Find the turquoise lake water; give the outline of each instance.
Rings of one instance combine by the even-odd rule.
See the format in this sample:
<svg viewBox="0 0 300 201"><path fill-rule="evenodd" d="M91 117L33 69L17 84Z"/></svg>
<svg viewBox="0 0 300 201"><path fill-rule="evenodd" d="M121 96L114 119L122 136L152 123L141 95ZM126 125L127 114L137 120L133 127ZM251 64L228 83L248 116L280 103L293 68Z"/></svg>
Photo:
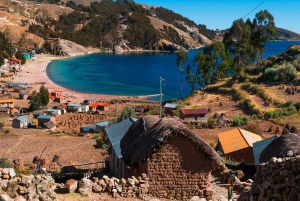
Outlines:
<svg viewBox="0 0 300 201"><path fill-rule="evenodd" d="M51 62L47 68L47 74L52 81L61 86L75 91L89 93L132 96L160 94L160 76L164 79L162 92L164 100L173 98L180 99L180 73L176 64L176 53L139 53L135 52L133 53L120 54L106 53L98 53L69 58L64 60L55 61ZM266 58L271 55L275 56L281 52L286 51L290 44L300 44L300 41L278 41L267 43L263 57ZM183 95L184 97L190 93L190 89L185 80L186 74L183 77ZM191 50L189 53L189 59L186 65L192 63L194 56L198 50ZM160 97L155 97L150 100L158 100Z"/></svg>

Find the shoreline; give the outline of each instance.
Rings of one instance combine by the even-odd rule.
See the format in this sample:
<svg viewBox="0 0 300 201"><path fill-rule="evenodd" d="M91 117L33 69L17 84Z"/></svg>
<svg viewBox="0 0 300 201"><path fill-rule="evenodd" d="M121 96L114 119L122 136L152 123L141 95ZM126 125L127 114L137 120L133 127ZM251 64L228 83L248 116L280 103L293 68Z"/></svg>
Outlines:
<svg viewBox="0 0 300 201"><path fill-rule="evenodd" d="M48 76L46 72L47 67L52 61L66 59L72 57L85 55L86 54L81 54L64 57L60 56L45 54L46 55L35 54L35 61L27 60L25 65L20 66L21 71L14 77L13 82L23 82L27 83L31 86L33 90L39 91L39 89L42 84L48 89L49 93L54 90L58 90L62 91L64 96L68 96L72 99L71 103L76 103L78 104L89 98L94 98L97 100L109 101L110 99L117 98L127 98L146 99L151 97L154 95L138 96L134 96L114 95L98 94L79 92L65 88L53 82ZM96 53L95 51L90 53Z"/></svg>

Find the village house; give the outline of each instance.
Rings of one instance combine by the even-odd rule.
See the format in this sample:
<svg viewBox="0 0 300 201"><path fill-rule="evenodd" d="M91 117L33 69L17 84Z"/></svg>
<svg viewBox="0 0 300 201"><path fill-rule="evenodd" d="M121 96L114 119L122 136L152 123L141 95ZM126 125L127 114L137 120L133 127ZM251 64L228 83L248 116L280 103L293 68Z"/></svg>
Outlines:
<svg viewBox="0 0 300 201"><path fill-rule="evenodd" d="M121 140L121 153L126 166L121 171L125 171L125 178L129 178L132 176L138 176L145 172L149 179L149 193L156 197L162 197L161 191L171 197L175 197L176 192L180 189L180 194L184 195L185 199L189 199L194 196L210 196L214 193L211 187L211 172L214 170L220 173L226 169L221 159L214 149L200 137L194 133L181 122L173 118L166 118L160 119L156 116L146 116L141 118L132 125Z"/></svg>
<svg viewBox="0 0 300 201"><path fill-rule="evenodd" d="M13 108L14 108L14 99L1 99L0 102L0 107Z"/></svg>
<svg viewBox="0 0 300 201"><path fill-rule="evenodd" d="M49 99L54 102L63 103L65 103L67 101L66 96L65 98L62 94L62 91L58 90L54 90L52 91L51 91L49 95Z"/></svg>
<svg viewBox="0 0 300 201"><path fill-rule="evenodd" d="M91 104L89 104L89 110L92 111L98 111L96 110L107 111L109 108L110 104L106 102L95 102Z"/></svg>
<svg viewBox="0 0 300 201"><path fill-rule="evenodd" d="M177 106L178 108L179 104L167 103L164 105L164 113L166 114L173 115L173 110L175 110Z"/></svg>
<svg viewBox="0 0 300 201"><path fill-rule="evenodd" d="M208 112L209 111L205 108L202 108L198 109L181 109L180 112L180 117L182 120L189 121L198 121L207 122L206 115Z"/></svg>
<svg viewBox="0 0 300 201"><path fill-rule="evenodd" d="M61 115L61 110L57 109L48 108L46 111L46 113L50 114L50 115L54 116L58 116ZM51 115L53 114L55 114L55 115Z"/></svg>
<svg viewBox="0 0 300 201"><path fill-rule="evenodd" d="M18 117L14 119L13 119L12 123L12 127L15 128L27 128L28 126L31 122L26 116L21 116L19 117Z"/></svg>
<svg viewBox="0 0 300 201"><path fill-rule="evenodd" d="M67 111L70 112L87 112L89 111L89 107L88 105L84 105L78 104L68 103L67 107Z"/></svg>
<svg viewBox="0 0 300 201"><path fill-rule="evenodd" d="M56 123L55 117L54 117L50 115L40 115L37 117L38 121L38 126L43 127L45 127L44 123L45 123L52 121L55 125Z"/></svg>
<svg viewBox="0 0 300 201"><path fill-rule="evenodd" d="M27 83L17 82L9 82L8 85L9 88L12 88L18 86L24 88L28 88L28 84Z"/></svg>
<svg viewBox="0 0 300 201"><path fill-rule="evenodd" d="M240 128L236 128L231 130L219 133L218 134L218 142L217 149L227 158L233 159L234 161L241 162L246 165L254 165L253 144L254 143L262 140L262 137L258 135Z"/></svg>
<svg viewBox="0 0 300 201"><path fill-rule="evenodd" d="M121 152L120 144L121 140L130 127L137 119L133 118L129 118L127 119L122 121L109 127L105 128L105 132L108 137L109 140L111 145L111 149L109 155L110 156L109 165L110 172L115 176L119 178L124 177L125 179L125 174L126 166L123 160Z"/></svg>
<svg viewBox="0 0 300 201"><path fill-rule="evenodd" d="M21 60L17 59L14 55L10 60L9 59L7 63L9 64L9 68L10 70L14 70L19 71L19 69L21 65Z"/></svg>

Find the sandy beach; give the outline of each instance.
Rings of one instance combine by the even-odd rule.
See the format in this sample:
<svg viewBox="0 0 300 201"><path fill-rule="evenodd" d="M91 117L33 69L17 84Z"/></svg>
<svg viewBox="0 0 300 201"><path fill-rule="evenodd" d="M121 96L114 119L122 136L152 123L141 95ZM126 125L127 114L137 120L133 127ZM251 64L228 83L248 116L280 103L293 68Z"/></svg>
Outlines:
<svg viewBox="0 0 300 201"><path fill-rule="evenodd" d="M50 92L53 90L61 90L63 93L63 95L69 96L73 103L80 103L89 98L94 98L97 100L102 100L107 101L113 98L121 98L126 96L107 95L83 93L70 90L60 86L52 82L46 73L46 69L48 65L51 61L64 59L68 57L65 57L50 55L36 55L34 61L28 60L27 59L26 64L21 67L21 71L17 73L13 81L16 82L23 82L27 83L34 89L38 91L42 83ZM148 97L142 96L137 97L140 98L146 98Z"/></svg>

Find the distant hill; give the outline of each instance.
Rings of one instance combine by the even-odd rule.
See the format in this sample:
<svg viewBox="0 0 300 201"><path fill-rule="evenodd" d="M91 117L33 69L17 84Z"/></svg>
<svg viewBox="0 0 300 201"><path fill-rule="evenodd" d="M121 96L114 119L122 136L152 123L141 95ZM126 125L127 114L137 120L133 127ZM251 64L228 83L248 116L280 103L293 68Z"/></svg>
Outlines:
<svg viewBox="0 0 300 201"><path fill-rule="evenodd" d="M276 28L276 40L300 40L300 34L298 34L294 32L281 28Z"/></svg>

